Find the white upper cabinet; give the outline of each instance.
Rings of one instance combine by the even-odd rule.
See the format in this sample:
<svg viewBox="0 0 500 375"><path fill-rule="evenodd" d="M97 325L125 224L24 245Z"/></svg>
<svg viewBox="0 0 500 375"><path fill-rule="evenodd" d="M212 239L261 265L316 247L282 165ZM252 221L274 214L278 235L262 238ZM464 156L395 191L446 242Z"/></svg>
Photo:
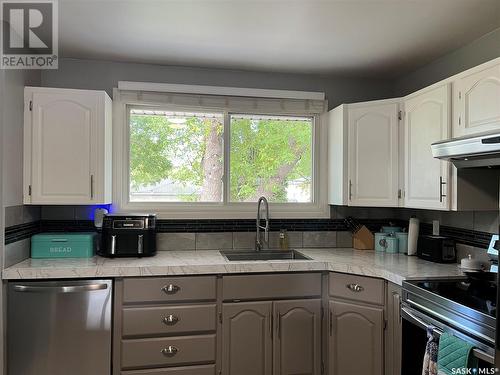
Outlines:
<svg viewBox="0 0 500 375"><path fill-rule="evenodd" d="M24 204L102 204L111 203L111 116L112 106L110 97L103 91L25 87L24 162Z"/></svg>
<svg viewBox="0 0 500 375"><path fill-rule="evenodd" d="M329 193L329 200L330 204L357 206L372 206L395 207L399 205L398 192L398 129L399 125L398 116L399 107L396 100L364 103L340 106L330 111L329 142L329 166L330 170Z"/></svg>
<svg viewBox="0 0 500 375"><path fill-rule="evenodd" d="M453 81L454 109L453 137L457 137L467 135L493 130L500 129L500 64L498 61L493 64L489 63L485 64L461 74Z"/></svg>
<svg viewBox="0 0 500 375"><path fill-rule="evenodd" d="M431 151L431 143L450 138L450 85L446 84L436 88L417 95L412 95L404 101L404 129L405 135L404 150L404 161L405 179L404 186L405 207L447 210L449 209L449 179L450 167L448 162L433 158Z"/></svg>
<svg viewBox="0 0 500 375"><path fill-rule="evenodd" d="M432 158L431 143L456 137L467 136L487 131L500 130L500 57L479 66L453 76L401 99L388 100L342 105L330 111L328 133L329 204L336 205L393 207L398 206L413 208L440 210L477 209L491 209L491 196L498 196L484 182L478 181L474 170L462 171L460 179L450 162ZM399 106L404 109L400 126L398 122Z"/></svg>
<svg viewBox="0 0 500 375"><path fill-rule="evenodd" d="M341 105L328 112L328 144L327 148L328 152L328 202L332 205L348 205L348 191L349 187L348 178L348 162L347 145L348 141L347 122L347 105Z"/></svg>
<svg viewBox="0 0 500 375"><path fill-rule="evenodd" d="M349 204L353 206L398 206L398 109L398 104L385 104L354 106L350 107L348 113L348 124L349 130L348 134L349 172Z"/></svg>

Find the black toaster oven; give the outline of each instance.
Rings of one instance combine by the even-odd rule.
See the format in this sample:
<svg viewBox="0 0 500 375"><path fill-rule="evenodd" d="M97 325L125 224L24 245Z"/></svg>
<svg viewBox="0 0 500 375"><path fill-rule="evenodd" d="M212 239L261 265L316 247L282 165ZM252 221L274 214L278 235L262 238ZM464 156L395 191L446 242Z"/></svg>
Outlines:
<svg viewBox="0 0 500 375"><path fill-rule="evenodd" d="M439 263L456 263L456 245L454 240L448 237L431 235L420 235L418 239L417 248L417 256L422 259Z"/></svg>
<svg viewBox="0 0 500 375"><path fill-rule="evenodd" d="M107 257L137 257L152 256L156 254L156 215L152 214L108 214L104 216L102 230L101 245L98 254Z"/></svg>

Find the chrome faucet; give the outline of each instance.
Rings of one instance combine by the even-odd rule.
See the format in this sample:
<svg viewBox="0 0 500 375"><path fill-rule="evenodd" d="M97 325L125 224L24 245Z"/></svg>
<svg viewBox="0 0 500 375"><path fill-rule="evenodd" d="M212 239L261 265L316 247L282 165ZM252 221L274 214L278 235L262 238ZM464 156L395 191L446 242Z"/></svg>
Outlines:
<svg viewBox="0 0 500 375"><path fill-rule="evenodd" d="M267 199L263 196L259 198L257 206L256 232L255 251L259 251L263 249L263 245L269 243L269 207ZM265 226L261 226L261 204L264 203L265 209ZM261 229L264 230L264 240L262 243L260 232Z"/></svg>

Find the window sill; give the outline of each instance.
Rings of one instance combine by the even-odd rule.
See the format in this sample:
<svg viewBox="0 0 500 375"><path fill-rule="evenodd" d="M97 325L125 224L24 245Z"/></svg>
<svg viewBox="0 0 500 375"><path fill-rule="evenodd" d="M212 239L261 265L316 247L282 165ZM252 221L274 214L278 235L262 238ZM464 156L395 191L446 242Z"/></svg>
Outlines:
<svg viewBox="0 0 500 375"><path fill-rule="evenodd" d="M229 204L226 205L214 203L187 204L183 203L179 204L164 204L160 206L156 203L136 203L129 203L120 207L113 204L113 211L121 212L125 213L130 212L149 212L156 213L159 219L255 219L256 215L257 203ZM330 218L330 209L328 205L310 204L274 204L270 203L269 206L270 217L274 219L309 219Z"/></svg>

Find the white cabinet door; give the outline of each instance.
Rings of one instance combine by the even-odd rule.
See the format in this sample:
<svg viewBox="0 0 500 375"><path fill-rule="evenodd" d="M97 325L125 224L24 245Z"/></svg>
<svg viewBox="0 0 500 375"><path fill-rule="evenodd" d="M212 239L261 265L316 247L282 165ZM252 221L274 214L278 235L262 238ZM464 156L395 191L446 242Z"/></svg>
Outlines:
<svg viewBox="0 0 500 375"><path fill-rule="evenodd" d="M374 103L365 105L354 105L349 107L348 120L349 188L349 206L379 206L394 207L398 206L398 113L399 107L397 103L379 104Z"/></svg>
<svg viewBox="0 0 500 375"><path fill-rule="evenodd" d="M498 62L496 65L474 69L469 73L465 73L453 82L454 86L454 112L453 137L473 134L493 130L500 130L500 65Z"/></svg>
<svg viewBox="0 0 500 375"><path fill-rule="evenodd" d="M437 88L406 100L404 104L405 108L404 120L405 142L405 185L404 194L406 207L429 209L438 209L445 210L449 209L448 185L450 168L448 162L433 158L431 151L431 143L449 138L450 128L450 88L448 84Z"/></svg>
<svg viewBox="0 0 500 375"><path fill-rule="evenodd" d="M331 205L348 205L348 142L347 105L343 104L329 111L328 116L328 203Z"/></svg>
<svg viewBox="0 0 500 375"><path fill-rule="evenodd" d="M105 127L110 127L109 118L105 116L105 108L111 106L106 101L105 93L96 91L37 88L26 88L27 105L25 123L25 203L38 204L90 204L110 202L109 186L104 186L104 181L110 181L105 175L111 173L109 161L105 159L109 153L104 150L105 143L111 141Z"/></svg>

